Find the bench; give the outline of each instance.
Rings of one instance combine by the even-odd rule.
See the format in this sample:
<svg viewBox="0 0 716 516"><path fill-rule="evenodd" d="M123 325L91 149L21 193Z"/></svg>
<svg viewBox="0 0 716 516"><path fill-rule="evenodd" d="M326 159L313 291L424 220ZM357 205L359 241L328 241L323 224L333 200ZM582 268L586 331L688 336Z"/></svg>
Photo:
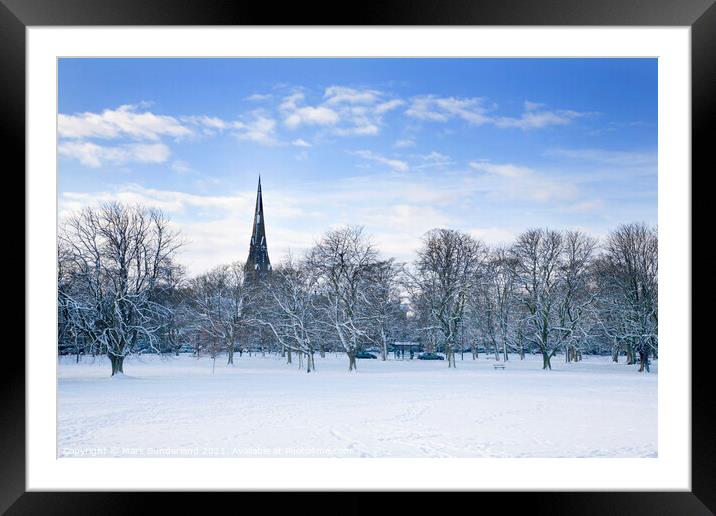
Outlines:
<svg viewBox="0 0 716 516"><path fill-rule="evenodd" d="M500 369L505 369L505 364L501 363L495 363L494 362L493 367L495 370Z"/></svg>

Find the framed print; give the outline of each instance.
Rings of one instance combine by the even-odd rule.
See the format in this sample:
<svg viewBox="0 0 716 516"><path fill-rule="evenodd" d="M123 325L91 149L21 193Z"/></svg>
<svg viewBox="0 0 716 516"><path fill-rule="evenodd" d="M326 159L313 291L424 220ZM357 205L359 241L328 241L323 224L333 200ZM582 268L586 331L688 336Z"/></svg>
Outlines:
<svg viewBox="0 0 716 516"><path fill-rule="evenodd" d="M4 508L17 512L96 512L111 499L121 513L127 494L82 495L79 491L481 491L551 491L521 495L547 512L600 513L616 506L626 512L708 513L715 507L708 377L700 342L691 340L691 169L704 158L712 108L714 8L709 1L642 9L638 2L592 5L584 1L512 6L389 4L351 19L261 13L245 6L87 3L3 2L4 119L15 122L7 140L26 167L26 360L11 361L6 396Z"/></svg>

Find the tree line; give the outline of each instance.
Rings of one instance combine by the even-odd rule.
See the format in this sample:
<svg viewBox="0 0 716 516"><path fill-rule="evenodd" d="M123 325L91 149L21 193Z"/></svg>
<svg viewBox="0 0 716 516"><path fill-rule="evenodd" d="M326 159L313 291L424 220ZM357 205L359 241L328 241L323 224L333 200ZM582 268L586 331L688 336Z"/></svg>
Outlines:
<svg viewBox="0 0 716 516"><path fill-rule="evenodd" d="M240 262L222 265L190 278L177 262L177 252L184 243L161 211L134 205L107 203L85 209L62 220L58 240L58 343L61 353L108 355L113 374L122 373L124 357L140 350L177 353L186 347L215 359L226 353L228 364L233 364L234 353L257 348L279 353L289 362L295 360L309 372L315 369L314 355L338 351L347 355L349 371L356 368L356 353L367 348L378 348L384 361L394 341L418 341L424 349L444 352L448 367L456 367L455 354L486 349L498 360L508 360L511 354L540 353L545 370L559 351L568 362L581 360L583 353L611 353L615 363L624 354L628 364L639 364L639 371L649 371L650 359L658 355L657 229L642 223L622 224L601 241L580 232L535 228L521 233L511 245L489 246L465 232L435 228L424 235L412 264L382 257L370 236L360 226L347 226L325 232L301 257L289 256L262 279Z"/></svg>

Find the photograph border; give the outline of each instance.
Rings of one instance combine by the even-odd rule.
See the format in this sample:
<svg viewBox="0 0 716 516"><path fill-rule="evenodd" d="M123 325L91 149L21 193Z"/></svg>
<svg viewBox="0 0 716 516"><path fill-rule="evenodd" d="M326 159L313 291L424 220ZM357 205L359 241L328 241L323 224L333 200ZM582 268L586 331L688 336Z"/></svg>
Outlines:
<svg viewBox="0 0 716 516"><path fill-rule="evenodd" d="M140 2L76 1L69 6L61 2L0 0L0 56L3 72L2 120L7 123L6 146L24 169L25 107L25 29L29 26L99 25L276 25L306 21L308 25L603 25L675 25L692 26L692 163L707 163L706 149L710 146L714 114L712 94L716 63L716 9L711 1L668 2L655 0L646 10L639 1L589 3L560 1L542 2L501 1L478 5L462 1L439 6L431 2L391 2L342 19L329 11L320 16L318 6L296 6L280 13L260 12L255 6L185 2L179 6L169 1ZM692 493L533 493L520 497L521 502L537 511L595 514L608 510L634 514L650 512L700 514L714 510L714 447L711 422L714 408L710 399L712 381L705 362L693 361L692 369ZM1 463L3 481L0 493L0 510L4 510L16 501L9 513L54 512L91 513L114 506L122 513L146 504L133 494L131 505L127 501L128 496L115 493L25 493L25 366L23 357L8 364L3 377L3 422L0 437L3 451ZM162 503L169 501L164 493ZM179 502L186 509L185 501Z"/></svg>

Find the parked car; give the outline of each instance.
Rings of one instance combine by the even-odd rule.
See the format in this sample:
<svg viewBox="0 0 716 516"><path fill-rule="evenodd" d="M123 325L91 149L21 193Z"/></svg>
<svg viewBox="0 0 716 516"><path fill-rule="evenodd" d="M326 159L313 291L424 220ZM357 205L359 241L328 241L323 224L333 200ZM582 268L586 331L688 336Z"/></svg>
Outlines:
<svg viewBox="0 0 716 516"><path fill-rule="evenodd" d="M361 359L377 359L377 355L368 352L362 351L360 351L356 353L356 358Z"/></svg>
<svg viewBox="0 0 716 516"><path fill-rule="evenodd" d="M444 360L444 357L436 353L429 352L426 352L419 354L418 359L421 360Z"/></svg>

